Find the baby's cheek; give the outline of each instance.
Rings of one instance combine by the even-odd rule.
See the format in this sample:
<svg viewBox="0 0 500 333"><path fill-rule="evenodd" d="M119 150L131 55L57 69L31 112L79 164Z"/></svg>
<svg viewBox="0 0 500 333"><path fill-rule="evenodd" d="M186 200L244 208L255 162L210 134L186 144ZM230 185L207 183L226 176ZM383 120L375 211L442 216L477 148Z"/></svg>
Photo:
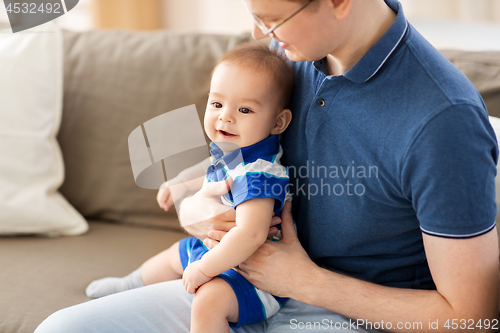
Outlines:
<svg viewBox="0 0 500 333"><path fill-rule="evenodd" d="M210 116L208 112L205 113L204 122L204 129L210 139L212 135L214 130L214 121L210 118L214 118Z"/></svg>

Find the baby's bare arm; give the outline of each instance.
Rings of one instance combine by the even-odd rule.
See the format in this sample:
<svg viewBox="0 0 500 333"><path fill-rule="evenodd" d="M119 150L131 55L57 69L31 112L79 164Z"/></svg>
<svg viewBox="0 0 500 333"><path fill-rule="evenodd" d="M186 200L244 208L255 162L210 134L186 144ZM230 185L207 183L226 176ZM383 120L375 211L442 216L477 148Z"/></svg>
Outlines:
<svg viewBox="0 0 500 333"><path fill-rule="evenodd" d="M272 217L275 198L261 198L259 199L251 199L237 206L236 211L236 226L229 231L220 242L218 246L206 253L200 261L200 269L205 275L213 277L240 264L256 251L266 240L269 230L269 222Z"/></svg>
<svg viewBox="0 0 500 333"><path fill-rule="evenodd" d="M211 160L214 158L210 157L201 162L186 169L182 171L174 178L168 182L169 187L170 186L176 185L181 183L185 185L188 191L198 191L202 187L205 176L207 169L211 162Z"/></svg>
<svg viewBox="0 0 500 333"><path fill-rule="evenodd" d="M197 191L201 189L205 178L205 174L207 169L210 164L212 157L210 157L195 165L185 169L172 179L162 184L157 195L157 201L160 207L167 211L174 203L176 201L185 197L186 193Z"/></svg>

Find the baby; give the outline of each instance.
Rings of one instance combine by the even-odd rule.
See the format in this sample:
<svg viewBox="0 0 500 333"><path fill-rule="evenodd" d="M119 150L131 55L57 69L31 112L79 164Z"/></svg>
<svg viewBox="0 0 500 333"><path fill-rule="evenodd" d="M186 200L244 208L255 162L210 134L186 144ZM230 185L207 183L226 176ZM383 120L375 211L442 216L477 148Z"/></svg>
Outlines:
<svg viewBox="0 0 500 333"><path fill-rule="evenodd" d="M220 59L213 72L204 121L204 129L211 140L211 163L206 172L204 182L222 181L231 176L233 183L230 192L221 198L223 203L234 207L236 211L236 226L228 232L216 247L209 251L200 240L192 237L181 240L166 250L145 262L140 268L124 278L107 278L92 282L87 289L87 296L94 298L159 282L183 278L184 286L189 293L195 293L192 305L191 332L229 332L229 326L235 328L267 319L277 312L285 300L257 289L233 269L250 256L266 241L273 213L279 216L284 203L289 178L286 169L279 162L282 152L278 138L291 122L291 111L286 109L293 89L294 74L286 58L262 45L245 44L229 52ZM200 189L204 183L193 180L182 182L175 179L167 183L171 186L181 186L183 191ZM166 211L173 203L171 190L168 186L158 193L158 202ZM175 178L181 178L191 171L187 170Z"/></svg>

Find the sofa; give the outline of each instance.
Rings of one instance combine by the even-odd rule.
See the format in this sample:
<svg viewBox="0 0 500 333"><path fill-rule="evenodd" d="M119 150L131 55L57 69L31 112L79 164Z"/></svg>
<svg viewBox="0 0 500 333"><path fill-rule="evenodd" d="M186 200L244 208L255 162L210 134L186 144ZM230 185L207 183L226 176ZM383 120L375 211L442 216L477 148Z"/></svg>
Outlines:
<svg viewBox="0 0 500 333"><path fill-rule="evenodd" d="M166 248L187 234L180 228L175 211L164 212L156 204L156 190L139 188L134 181L127 144L127 137L136 127L159 115L194 103L202 120L209 86L209 75L217 59L235 45L251 40L250 34L228 36L163 31L149 32L114 31L97 31L79 32L63 31L64 79L62 118L57 138L64 162L65 176L59 191L66 199L88 222L88 231L82 235L62 237L51 237L35 235L0 236L0 333L30 333L49 315L59 309L87 301L84 288L94 279L109 276L123 276L135 269L146 259ZM482 95L490 114L500 117L500 52L467 52L443 49L443 54L468 76Z"/></svg>

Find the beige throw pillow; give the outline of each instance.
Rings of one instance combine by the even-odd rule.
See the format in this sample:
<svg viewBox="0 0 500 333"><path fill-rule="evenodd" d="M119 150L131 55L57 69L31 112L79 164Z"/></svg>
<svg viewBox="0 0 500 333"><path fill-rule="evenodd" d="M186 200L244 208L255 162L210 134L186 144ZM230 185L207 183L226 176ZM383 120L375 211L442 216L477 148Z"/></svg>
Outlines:
<svg viewBox="0 0 500 333"><path fill-rule="evenodd" d="M60 123L62 108L63 53L61 31L52 23L48 23L23 32L13 34L10 29L0 30L0 198L0 234L6 235L27 234L41 234L53 236L64 235L78 235L87 231L88 225L84 219L65 199L58 191L64 176L63 160L56 138Z"/></svg>

